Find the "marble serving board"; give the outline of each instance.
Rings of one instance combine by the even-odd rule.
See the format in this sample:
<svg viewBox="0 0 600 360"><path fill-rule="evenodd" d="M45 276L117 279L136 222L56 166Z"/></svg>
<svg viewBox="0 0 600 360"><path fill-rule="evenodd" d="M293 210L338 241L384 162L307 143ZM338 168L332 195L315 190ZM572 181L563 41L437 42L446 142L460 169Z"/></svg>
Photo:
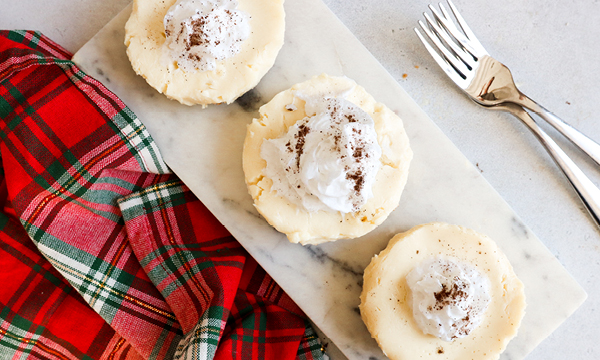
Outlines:
<svg viewBox="0 0 600 360"><path fill-rule="evenodd" d="M441 221L463 225L488 235L497 241L512 263L516 272L525 285L528 308L518 335L509 345L501 359L522 359L568 317L586 299L586 294L555 258L457 149L364 47L320 0L287 0L285 4L287 18L285 43L274 66L257 87L233 104L205 108L184 106L159 94L131 69L123 44L125 24L131 7L125 9L74 55L74 60L85 72L101 81L132 109L152 134L171 169L176 173L306 313L322 331L349 359L386 359L361 321L358 309L363 271L373 255L382 250L393 235L422 223ZM254 208L244 182L241 154L247 125L256 114L259 107L277 93L320 73L348 76L367 89L377 100L386 104L403 119L414 153L408 182L399 206L381 226L362 238L339 241L318 246L304 246L289 243L285 237L270 227Z"/></svg>

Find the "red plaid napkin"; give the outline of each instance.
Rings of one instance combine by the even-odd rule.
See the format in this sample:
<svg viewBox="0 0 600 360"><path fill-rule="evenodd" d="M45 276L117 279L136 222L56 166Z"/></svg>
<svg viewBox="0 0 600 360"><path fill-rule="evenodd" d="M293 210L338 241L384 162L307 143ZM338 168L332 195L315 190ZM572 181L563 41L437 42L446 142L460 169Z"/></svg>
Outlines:
<svg viewBox="0 0 600 360"><path fill-rule="evenodd" d="M151 137L136 116L113 94L98 82L82 72L70 60L71 54L36 32L0 31L0 200L4 207L0 217L0 359L321 359L325 357L318 339L301 311L177 177L170 173Z"/></svg>

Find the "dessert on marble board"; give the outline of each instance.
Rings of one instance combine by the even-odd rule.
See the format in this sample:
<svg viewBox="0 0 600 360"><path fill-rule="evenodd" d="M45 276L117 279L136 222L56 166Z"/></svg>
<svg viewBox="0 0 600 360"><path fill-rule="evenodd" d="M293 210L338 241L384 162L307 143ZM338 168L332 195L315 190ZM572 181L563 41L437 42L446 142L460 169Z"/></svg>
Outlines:
<svg viewBox="0 0 600 360"><path fill-rule="evenodd" d="M467 228L438 222L421 225L393 237L386 248L380 254L375 255L365 271L360 307L361 316L369 331L385 354L392 360L429 359L498 359L510 340L516 335L525 311L526 304L523 285L514 272L510 263L492 239Z"/></svg>
<svg viewBox="0 0 600 360"><path fill-rule="evenodd" d="M398 205L407 179L412 152L402 121L394 112L376 100L352 80L346 77L335 77L321 74L281 92L259 109L260 116L248 126L243 151L243 168L249 192L259 213L276 229L285 234L292 243L317 244L338 239L359 237L376 228Z"/></svg>
<svg viewBox="0 0 600 360"><path fill-rule="evenodd" d="M125 42L129 59L135 72L145 78L148 83L159 92L186 105L200 104L204 107L209 104L230 103L254 87L273 65L284 40L285 16L282 0L134 0L131 15L125 26Z"/></svg>

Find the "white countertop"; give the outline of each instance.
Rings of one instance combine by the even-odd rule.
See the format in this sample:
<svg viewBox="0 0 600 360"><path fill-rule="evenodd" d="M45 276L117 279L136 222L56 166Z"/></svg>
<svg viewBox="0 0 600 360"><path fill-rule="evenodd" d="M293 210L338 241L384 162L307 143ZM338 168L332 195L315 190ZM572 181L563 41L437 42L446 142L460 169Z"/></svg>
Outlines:
<svg viewBox="0 0 600 360"><path fill-rule="evenodd" d="M329 7L381 63L483 175L590 295L579 310L526 358L531 359L596 359L600 357L600 344L595 340L600 329L600 313L595 310L600 303L600 290L596 285L596 274L600 274L600 233L566 180L531 134L514 118L477 107L451 85L421 45L412 30L426 9L427 1L377 0L323 0ZM455 0L456 5L489 52L510 67L521 90L591 137L600 141L600 128L593 125L594 89L600 78L600 67L593 55L600 53L600 44L594 42L600 35L600 3L589 0L567 3L549 4L540 0L473 1ZM37 29L74 53L105 24L130 2L125 0L90 1L56 0L43 2L25 0L18 3L5 1L0 17L0 29ZM600 172L568 144L558 140L598 184Z"/></svg>

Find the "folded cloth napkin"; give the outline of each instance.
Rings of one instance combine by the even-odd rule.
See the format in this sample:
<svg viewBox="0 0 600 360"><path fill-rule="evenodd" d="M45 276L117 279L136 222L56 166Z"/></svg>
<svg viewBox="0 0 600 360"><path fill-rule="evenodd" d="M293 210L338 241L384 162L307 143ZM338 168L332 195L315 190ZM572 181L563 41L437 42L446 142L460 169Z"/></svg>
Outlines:
<svg viewBox="0 0 600 360"><path fill-rule="evenodd" d="M0 359L326 359L319 341L303 313L176 176L170 172L154 142L143 125L121 101L101 84L85 74L70 61L71 54L39 33L26 31L0 31L0 201L4 206L0 218Z"/></svg>

